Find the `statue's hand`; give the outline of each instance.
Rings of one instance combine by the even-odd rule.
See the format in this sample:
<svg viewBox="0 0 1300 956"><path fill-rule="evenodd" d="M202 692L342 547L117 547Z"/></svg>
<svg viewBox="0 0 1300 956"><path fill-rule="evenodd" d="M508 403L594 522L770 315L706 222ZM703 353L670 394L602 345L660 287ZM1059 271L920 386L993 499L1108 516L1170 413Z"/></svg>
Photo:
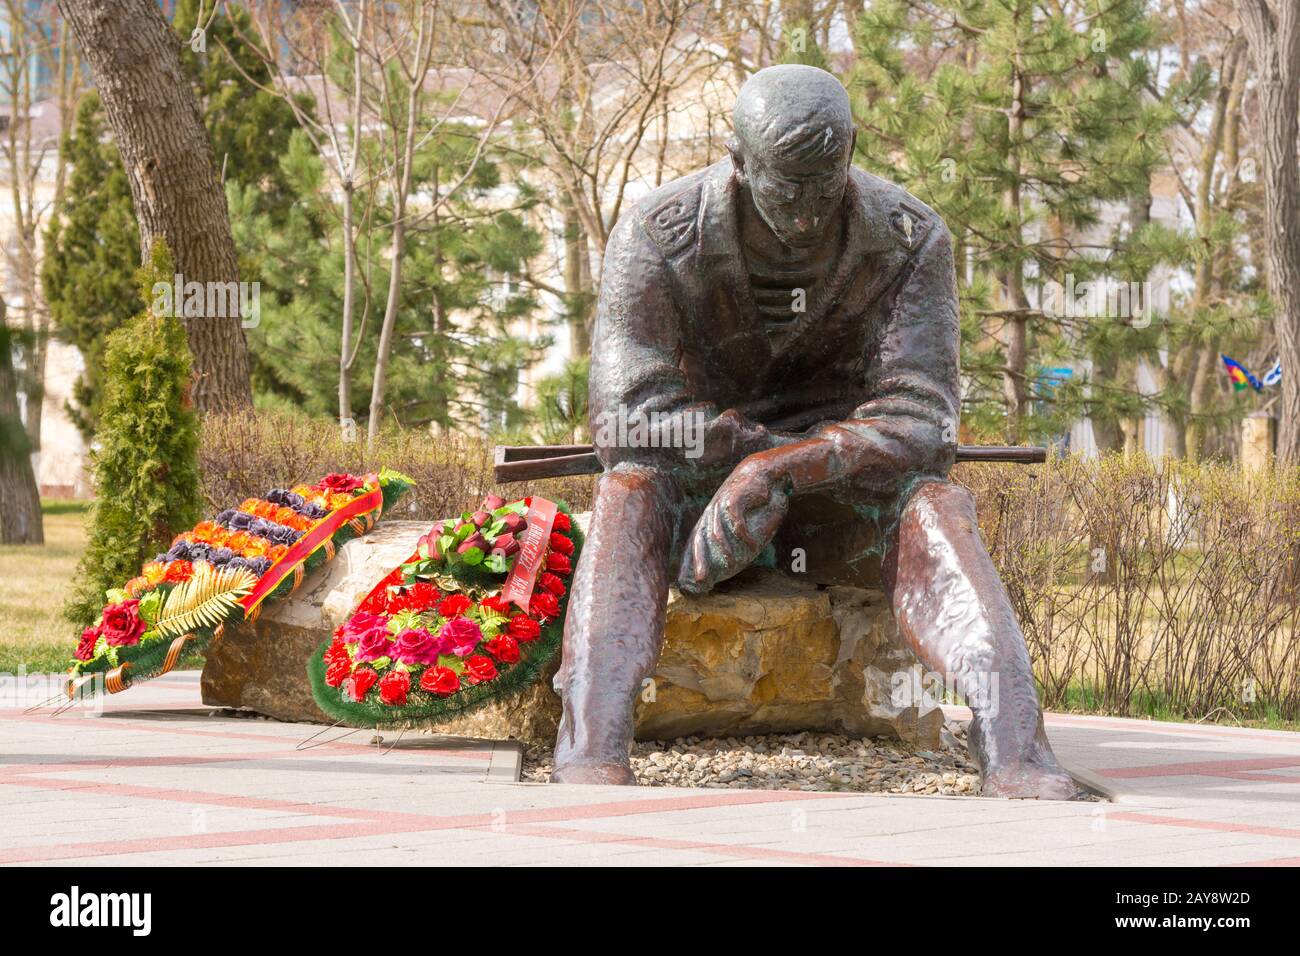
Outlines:
<svg viewBox="0 0 1300 956"><path fill-rule="evenodd" d="M677 582L678 589L690 593L706 593L717 583L734 575L750 564L762 551L775 534L788 511L789 501L784 481L776 475L763 456L751 456L740 463L719 488L697 522L686 545Z"/></svg>

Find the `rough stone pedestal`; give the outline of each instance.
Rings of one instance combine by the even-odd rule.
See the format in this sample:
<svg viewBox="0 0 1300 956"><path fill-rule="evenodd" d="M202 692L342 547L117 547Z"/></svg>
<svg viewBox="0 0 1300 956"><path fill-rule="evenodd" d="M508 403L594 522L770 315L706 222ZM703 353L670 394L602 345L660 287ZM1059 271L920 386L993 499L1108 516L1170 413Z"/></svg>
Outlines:
<svg viewBox="0 0 1300 956"><path fill-rule="evenodd" d="M943 719L937 708L922 717L915 708L894 706L890 696L892 676L916 665L913 656L900 644L892 617L879 590L842 587L823 588L773 572L751 570L703 598L670 594L664 650L652 683L644 687L635 704L637 739L669 739L681 736L731 736L809 730L867 736L896 736L925 747L936 746ZM309 576L295 596L266 605L256 625L232 629L210 646L202 678L203 700L210 705L246 708L287 721L330 722L315 704L306 675L306 661L382 576L410 555L426 524L390 520L341 549L336 559ZM561 708L548 676L520 694L435 726L439 733L552 744Z"/></svg>

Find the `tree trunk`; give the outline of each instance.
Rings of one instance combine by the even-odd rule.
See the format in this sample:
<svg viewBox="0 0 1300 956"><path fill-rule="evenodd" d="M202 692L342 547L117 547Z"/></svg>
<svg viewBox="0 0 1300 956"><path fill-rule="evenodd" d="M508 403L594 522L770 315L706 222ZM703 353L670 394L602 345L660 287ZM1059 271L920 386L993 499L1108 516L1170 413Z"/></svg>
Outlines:
<svg viewBox="0 0 1300 956"><path fill-rule="evenodd" d="M166 241L183 282L233 283L239 280L237 255L210 144L193 91L181 67L179 52L182 40L171 29L154 0L59 0L59 4L89 65L129 179L141 236L142 260L147 262L156 240ZM252 405L247 348L236 307L233 314L183 318L195 366L194 402L201 411L231 410Z"/></svg>
<svg viewBox="0 0 1300 956"><path fill-rule="evenodd" d="M573 359L582 359L590 356L591 344L589 324L590 298L589 294L590 276L586 236L572 202L567 193L561 193L561 200L565 218L565 252L564 275L570 338L569 356Z"/></svg>
<svg viewBox="0 0 1300 956"><path fill-rule="evenodd" d="M32 466L29 443L19 415L17 396L17 378L13 364L11 334L5 321L5 304L0 299L0 544L44 544L39 492Z"/></svg>
<svg viewBox="0 0 1300 956"><path fill-rule="evenodd" d="M340 348L338 395L340 425L345 426L352 421L352 396L351 363L354 357L352 343L356 277L355 272L355 239L353 231L353 215L354 183L349 181L343 184L342 218L344 262L344 293Z"/></svg>
<svg viewBox="0 0 1300 956"><path fill-rule="evenodd" d="M1021 440L1027 411L1027 319L1024 311L1028 306L1023 287L1023 264L1018 255L1006 268L1001 279L1003 306L1011 315L1004 325L1004 338L1006 365L1003 375L1003 392L1007 413L1006 437L1013 445ZM1021 214L1021 167L1018 147L1025 117L1024 102L1024 78L1020 64L1020 53L1017 48L1013 54L1011 82L1011 102L1008 109L1008 164L1009 185L1003 197L1004 208L1019 242L1023 228Z"/></svg>
<svg viewBox="0 0 1300 956"><path fill-rule="evenodd" d="M1259 103L1258 118L1265 193L1265 250L1268 287L1274 306L1274 328L1283 370L1276 452L1280 461L1293 464L1300 462L1300 173L1296 157L1300 96L1300 4L1293 0L1239 0L1238 7L1256 68Z"/></svg>

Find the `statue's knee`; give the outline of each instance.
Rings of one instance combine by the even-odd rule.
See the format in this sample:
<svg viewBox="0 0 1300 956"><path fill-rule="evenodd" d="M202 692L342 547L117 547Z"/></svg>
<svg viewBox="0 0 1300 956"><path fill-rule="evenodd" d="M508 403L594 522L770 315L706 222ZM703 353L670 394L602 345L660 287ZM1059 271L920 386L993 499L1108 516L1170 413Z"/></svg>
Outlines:
<svg viewBox="0 0 1300 956"><path fill-rule="evenodd" d="M974 498L969 489L946 480L934 479L923 481L917 485L908 501L905 510L910 512L927 511L940 515L974 515Z"/></svg>

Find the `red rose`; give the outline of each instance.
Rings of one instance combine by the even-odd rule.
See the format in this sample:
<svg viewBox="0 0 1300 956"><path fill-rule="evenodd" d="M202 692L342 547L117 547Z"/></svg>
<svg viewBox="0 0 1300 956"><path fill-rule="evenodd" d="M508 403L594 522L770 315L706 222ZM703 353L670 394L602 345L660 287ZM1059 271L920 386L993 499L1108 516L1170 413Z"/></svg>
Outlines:
<svg viewBox="0 0 1300 956"><path fill-rule="evenodd" d="M104 608L101 631L110 646L127 646L137 644L141 635L146 629L146 624L138 615L139 600L129 600Z"/></svg>
<svg viewBox="0 0 1300 956"><path fill-rule="evenodd" d="M465 660L465 666L468 680L473 684L491 681L497 676L496 666L490 658L483 655L472 655Z"/></svg>
<svg viewBox="0 0 1300 956"><path fill-rule="evenodd" d="M351 662L348 660L330 662L327 667L325 678L326 685L332 687L339 687L349 675L351 671Z"/></svg>
<svg viewBox="0 0 1300 956"><path fill-rule="evenodd" d="M80 637L74 656L76 660L85 661L94 658L94 649L100 635L100 627L85 627Z"/></svg>
<svg viewBox="0 0 1300 956"><path fill-rule="evenodd" d="M398 706L406 704L411 682L409 673L401 670L393 670L386 674L379 682L380 698L383 703L390 706Z"/></svg>
<svg viewBox="0 0 1300 956"><path fill-rule="evenodd" d="M457 673L450 668L438 666L426 668L420 679L420 687L427 692L444 697L454 694L460 688L460 682Z"/></svg>
<svg viewBox="0 0 1300 956"><path fill-rule="evenodd" d="M362 479L346 473L335 473L326 476L317 487L324 491L332 493L343 493L350 492L365 485Z"/></svg>
<svg viewBox="0 0 1300 956"><path fill-rule="evenodd" d="M448 618L464 615L473 605L472 599L462 594L452 594L445 598L438 604L437 611L442 616Z"/></svg>
<svg viewBox="0 0 1300 956"><path fill-rule="evenodd" d="M364 699L365 695L378 679L378 673L370 668L364 667L357 670L343 681L343 689L354 701L359 702Z"/></svg>
<svg viewBox="0 0 1300 956"><path fill-rule="evenodd" d="M557 574L566 575L570 573L572 569L570 559L566 555L552 552L547 555L546 562L546 566L548 570Z"/></svg>
<svg viewBox="0 0 1300 956"><path fill-rule="evenodd" d="M536 639L540 634L540 626L537 621L524 615L520 614L513 617L510 621L508 629L509 635L519 642L527 642Z"/></svg>
<svg viewBox="0 0 1300 956"><path fill-rule="evenodd" d="M547 572L543 572L539 579L540 586L545 590L558 597L563 596L566 589L564 584L559 577L554 574Z"/></svg>
<svg viewBox="0 0 1300 956"><path fill-rule="evenodd" d="M574 550L573 542L567 537L561 534L553 532L550 536L549 541L549 546L552 551L564 555L571 555Z"/></svg>
<svg viewBox="0 0 1300 956"><path fill-rule="evenodd" d="M571 523L569 515L562 512L558 512L555 516L552 528L554 532L566 532L571 530Z"/></svg>
<svg viewBox="0 0 1300 956"><path fill-rule="evenodd" d="M549 619L558 615L559 607L557 597L548 591L543 590L536 593L531 597L529 613L532 617L543 619Z"/></svg>
<svg viewBox="0 0 1300 956"><path fill-rule="evenodd" d="M331 665L337 663L346 663L350 666L351 662L351 658L344 644L341 640L335 640L325 652L323 658L326 663Z"/></svg>
<svg viewBox="0 0 1300 956"><path fill-rule="evenodd" d="M485 598L479 602L480 607L490 610L497 614L504 615L509 614L510 606L509 602L499 595L496 595Z"/></svg>
<svg viewBox="0 0 1300 956"><path fill-rule="evenodd" d="M506 634L485 642L485 649L500 662L510 664L518 662L520 658L520 650L516 639Z"/></svg>

